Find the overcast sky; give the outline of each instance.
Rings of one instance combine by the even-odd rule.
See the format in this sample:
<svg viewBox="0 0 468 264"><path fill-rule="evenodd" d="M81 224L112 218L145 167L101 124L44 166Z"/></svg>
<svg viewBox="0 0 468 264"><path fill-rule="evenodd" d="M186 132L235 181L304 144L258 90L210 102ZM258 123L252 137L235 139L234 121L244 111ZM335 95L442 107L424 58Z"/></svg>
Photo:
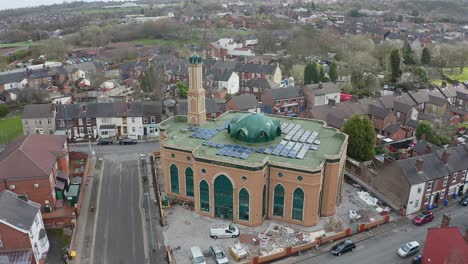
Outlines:
<svg viewBox="0 0 468 264"><path fill-rule="evenodd" d="M27 7L32 7L42 5L47 5L56 4L64 2L64 0L0 0L0 10L5 9L9 9ZM85 2L106 1L124 1L122 0L80 0ZM73 0L69 0L65 2L73 2Z"/></svg>

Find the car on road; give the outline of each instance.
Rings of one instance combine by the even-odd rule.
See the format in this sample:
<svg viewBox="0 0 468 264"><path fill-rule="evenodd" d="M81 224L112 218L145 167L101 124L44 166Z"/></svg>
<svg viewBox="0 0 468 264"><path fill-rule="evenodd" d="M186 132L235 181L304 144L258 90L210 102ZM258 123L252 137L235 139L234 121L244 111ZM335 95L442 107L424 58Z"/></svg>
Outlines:
<svg viewBox="0 0 468 264"><path fill-rule="evenodd" d="M331 253L336 256L340 256L345 253L350 251L354 251L356 247L355 243L351 240L347 239L338 243L334 246L333 245Z"/></svg>
<svg viewBox="0 0 468 264"><path fill-rule="evenodd" d="M418 242L417 241L414 241L406 243L397 250L397 254L401 257L407 257L411 256L415 254L419 251L420 246Z"/></svg>
<svg viewBox="0 0 468 264"><path fill-rule="evenodd" d="M232 224L225 224L221 225L212 225L210 228L210 237L213 238L225 238L230 237L234 238L239 236L240 234L238 227Z"/></svg>
<svg viewBox="0 0 468 264"><path fill-rule="evenodd" d="M110 138L101 138L99 139L97 144L100 145L108 145L113 144L113 140Z"/></svg>
<svg viewBox="0 0 468 264"><path fill-rule="evenodd" d="M459 204L463 206L467 206L468 204L468 195L466 195L466 196L462 198L459 202Z"/></svg>
<svg viewBox="0 0 468 264"><path fill-rule="evenodd" d="M124 139L119 140L119 145L130 145L137 144L137 140L128 138Z"/></svg>
<svg viewBox="0 0 468 264"><path fill-rule="evenodd" d="M206 264L204 256L199 246L194 246L190 248L190 257L193 264Z"/></svg>
<svg viewBox="0 0 468 264"><path fill-rule="evenodd" d="M430 211L423 211L422 213L418 215L413 218L413 223L418 226L419 226L432 221L434 218L434 214Z"/></svg>
<svg viewBox="0 0 468 264"><path fill-rule="evenodd" d="M210 247L210 251L213 257L214 258L215 258L217 264L228 264L229 262L227 257L225 253L218 243L214 244L213 243Z"/></svg>

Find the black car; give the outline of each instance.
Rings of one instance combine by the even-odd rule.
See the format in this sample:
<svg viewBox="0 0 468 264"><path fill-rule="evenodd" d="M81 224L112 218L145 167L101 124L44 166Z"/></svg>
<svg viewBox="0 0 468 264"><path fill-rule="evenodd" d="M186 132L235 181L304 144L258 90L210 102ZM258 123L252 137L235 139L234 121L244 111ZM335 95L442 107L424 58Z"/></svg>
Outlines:
<svg viewBox="0 0 468 264"><path fill-rule="evenodd" d="M133 139L125 138L127 139L121 139L119 142L120 145L128 145L137 144L137 140Z"/></svg>
<svg viewBox="0 0 468 264"><path fill-rule="evenodd" d="M463 206L467 206L468 204L468 195L466 195L466 196L462 198L459 202L459 204Z"/></svg>
<svg viewBox="0 0 468 264"><path fill-rule="evenodd" d="M336 256L340 256L345 253L350 251L354 251L356 247L354 242L351 240L347 240L340 242L331 248L333 249L332 250L331 253Z"/></svg>
<svg viewBox="0 0 468 264"><path fill-rule="evenodd" d="M113 144L113 140L109 138L100 138L97 144L100 145L108 145Z"/></svg>

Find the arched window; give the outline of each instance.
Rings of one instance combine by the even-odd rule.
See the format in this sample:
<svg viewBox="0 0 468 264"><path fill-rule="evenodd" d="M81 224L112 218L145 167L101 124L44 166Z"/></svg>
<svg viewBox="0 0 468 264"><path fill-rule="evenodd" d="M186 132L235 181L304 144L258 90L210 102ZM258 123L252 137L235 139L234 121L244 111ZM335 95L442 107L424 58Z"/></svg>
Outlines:
<svg viewBox="0 0 468 264"><path fill-rule="evenodd" d="M199 188L200 188L200 210L203 211L209 212L210 211L209 192L209 188L208 184L205 180L201 180Z"/></svg>
<svg viewBox="0 0 468 264"><path fill-rule="evenodd" d="M293 219L302 221L303 214L304 194L303 190L301 188L297 188L294 192L293 197L293 206L292 217Z"/></svg>
<svg viewBox="0 0 468 264"><path fill-rule="evenodd" d="M174 193L179 193L179 182L178 169L176 165L172 164L170 167L171 185L171 192Z"/></svg>
<svg viewBox="0 0 468 264"><path fill-rule="evenodd" d="M242 188L239 193L239 219L248 221L249 219L249 195L248 191L244 188Z"/></svg>
<svg viewBox="0 0 468 264"><path fill-rule="evenodd" d="M284 205L284 187L281 185L279 184L275 186L274 193L274 200L273 211L273 215L283 217Z"/></svg>
<svg viewBox="0 0 468 264"><path fill-rule="evenodd" d="M266 185L264 185L263 189L263 193L262 208L262 216L263 218L266 214Z"/></svg>
<svg viewBox="0 0 468 264"><path fill-rule="evenodd" d="M185 173L186 191L186 195L190 197L194 197L194 188L193 175L193 171L189 166L187 169L186 167Z"/></svg>

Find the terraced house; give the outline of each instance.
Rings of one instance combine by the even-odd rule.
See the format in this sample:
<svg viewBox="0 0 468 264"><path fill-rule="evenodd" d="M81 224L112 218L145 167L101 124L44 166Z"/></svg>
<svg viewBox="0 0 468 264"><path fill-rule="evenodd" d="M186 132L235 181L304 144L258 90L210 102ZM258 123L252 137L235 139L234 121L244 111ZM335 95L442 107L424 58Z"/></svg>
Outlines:
<svg viewBox="0 0 468 264"><path fill-rule="evenodd" d="M320 217L334 215L340 198L347 144L347 136L336 129L328 127L321 121L265 115L257 113L239 112L228 112L214 120L206 120L205 115L204 98L205 94L202 85L202 62L199 56L195 55L190 58L189 73L188 116L175 116L160 123L161 162L166 183L165 190L171 199L181 200L194 204L195 211L204 216L226 219L249 226L261 225L265 219L273 219L306 226L316 225Z"/></svg>

